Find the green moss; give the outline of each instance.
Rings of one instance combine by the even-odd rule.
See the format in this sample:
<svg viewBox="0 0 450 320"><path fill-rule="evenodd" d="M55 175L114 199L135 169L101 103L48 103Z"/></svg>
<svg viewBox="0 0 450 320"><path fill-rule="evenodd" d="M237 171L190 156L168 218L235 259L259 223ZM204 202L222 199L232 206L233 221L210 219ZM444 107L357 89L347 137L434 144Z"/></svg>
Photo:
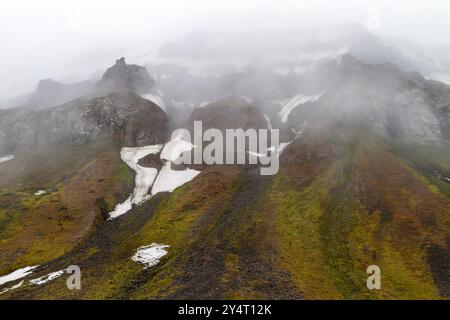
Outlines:
<svg viewBox="0 0 450 320"><path fill-rule="evenodd" d="M132 170L125 164L124 163L120 163L117 167L114 173L114 179L116 182L120 182L128 184L130 186L134 186L134 174Z"/></svg>
<svg viewBox="0 0 450 320"><path fill-rule="evenodd" d="M0 243L7 243L9 238L15 234L15 233L20 232L23 227L19 222L19 219L21 215L21 211L12 211L8 210L0 209Z"/></svg>
<svg viewBox="0 0 450 320"><path fill-rule="evenodd" d="M117 151L106 148L100 145L83 145L72 148L58 146L39 151L35 154L29 155L34 165L29 165L17 178L19 182L5 190L0 202L4 218L0 218L0 248L4 253L0 262L0 271L13 268L45 263L63 255L75 245L85 235L89 232L94 220L97 210L94 193L100 194L105 193L111 207L116 194L126 193L127 185L130 179L126 177L124 168L118 169L120 178L126 179L125 183L117 183L113 174L121 161ZM33 194L40 189L53 189L49 193L39 196ZM102 179L91 173L98 172ZM21 252L20 256L14 253ZM88 222L92 218L92 224Z"/></svg>
<svg viewBox="0 0 450 320"><path fill-rule="evenodd" d="M395 175L378 185L378 180L357 180L352 176L359 170L373 170L372 178L383 166L395 168L405 166L403 162L387 154L387 150L379 147L377 140L363 138L355 141L355 146L346 155L353 155L336 161L324 171L316 176L312 182L299 188L291 183L289 170L283 169L274 181L272 195L273 200L277 205L277 226L282 257L284 266L291 274L296 285L307 299L434 299L439 297L432 278L425 251L420 238L415 238L414 234L402 234L412 223L417 227L416 217L405 215L409 211L422 210L425 200L418 197L425 189L402 184L399 190L397 183L412 180L407 175L413 175L416 183L427 183L412 173L394 169ZM366 268L373 264L379 265L382 272L382 290L367 290L366 285L367 276ZM375 211L369 213L363 205L364 199L360 199L360 182L366 183L365 188L382 188L369 195L373 201L377 191L380 198L375 203ZM381 220L384 208L391 212L393 219L384 221ZM425 201L440 201L436 195L427 197ZM391 198L391 188L395 188L396 198ZM423 227L422 234L424 238L428 231ZM353 166L358 161L358 167ZM373 159L375 153L377 158Z"/></svg>
<svg viewBox="0 0 450 320"><path fill-rule="evenodd" d="M176 280L182 271L180 269L185 251L198 239L199 234L194 232L200 218L214 198L203 197L199 199L196 187L204 187L201 182L196 186L186 185L177 189L158 203L152 216L136 231L114 244L111 251L101 265L97 266L97 272L101 272L100 276L92 271L92 275L88 274L86 279L90 286L84 290L85 297L99 299L114 297L136 299L145 299L170 297L179 289L180 285ZM132 261L131 257L139 247L148 245L152 243L158 243L169 245L167 255L163 257L157 266L144 270L142 264ZM148 206L152 205L151 200L128 213L130 217L144 211L149 210ZM132 218L121 227L127 229L126 223L132 223Z"/></svg>
<svg viewBox="0 0 450 320"><path fill-rule="evenodd" d="M330 299L341 298L342 295L335 286L330 269L326 262L326 257L322 251L322 243L319 226L322 213L322 202L326 199L327 177L332 174L331 169L328 174L321 174L311 185L300 190L296 190L293 186L288 183L289 179L282 173L278 175L274 181L272 195L273 199L278 205L276 209L280 248L283 265L291 274L296 286L304 295L308 299Z"/></svg>

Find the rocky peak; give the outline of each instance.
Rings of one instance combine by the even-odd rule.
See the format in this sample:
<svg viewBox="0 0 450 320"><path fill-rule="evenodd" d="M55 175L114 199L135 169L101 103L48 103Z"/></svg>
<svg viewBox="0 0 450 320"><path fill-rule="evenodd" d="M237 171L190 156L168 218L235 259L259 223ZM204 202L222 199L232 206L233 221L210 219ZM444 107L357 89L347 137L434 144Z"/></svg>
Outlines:
<svg viewBox="0 0 450 320"><path fill-rule="evenodd" d="M348 123L364 123L381 135L421 142L435 142L440 140L445 132L441 128L446 127L445 118L442 113L436 112L436 104L443 99L439 97L439 92L445 92L445 88L436 88L432 82L428 82L422 75L414 72L405 72L395 65L390 63L368 64L348 54L342 56L337 60L326 65L313 78L317 77L322 85L321 91L325 93L322 97L312 104L302 104L293 109L289 116L287 128L299 128L306 122L311 126L331 125L339 122Z"/></svg>
<svg viewBox="0 0 450 320"><path fill-rule="evenodd" d="M35 110L45 109L51 107L56 106L85 95L92 91L93 84L89 80L72 83L64 83L56 81L52 79L44 79L39 81L38 85L36 89L29 98L25 105Z"/></svg>
<svg viewBox="0 0 450 320"><path fill-rule="evenodd" d="M114 65L107 69L99 83L100 89L104 91L131 91L140 94L149 93L154 84L154 81L144 67L132 64L127 64L124 57L118 59Z"/></svg>
<svg viewBox="0 0 450 320"><path fill-rule="evenodd" d="M44 93L51 90L57 90L61 88L62 86L62 84L52 79L44 79L39 81L36 91L36 93Z"/></svg>
<svg viewBox="0 0 450 320"><path fill-rule="evenodd" d="M194 121L202 121L204 129L217 128L221 130L239 128L245 129L254 128L267 128L267 122L262 112L257 108L253 106L242 97L234 96L230 96L213 103L212 103L200 108L195 109L192 113L188 122L191 126Z"/></svg>
<svg viewBox="0 0 450 320"><path fill-rule="evenodd" d="M122 65L126 66L125 58L123 57L119 58L121 59L117 59L115 64L118 65Z"/></svg>

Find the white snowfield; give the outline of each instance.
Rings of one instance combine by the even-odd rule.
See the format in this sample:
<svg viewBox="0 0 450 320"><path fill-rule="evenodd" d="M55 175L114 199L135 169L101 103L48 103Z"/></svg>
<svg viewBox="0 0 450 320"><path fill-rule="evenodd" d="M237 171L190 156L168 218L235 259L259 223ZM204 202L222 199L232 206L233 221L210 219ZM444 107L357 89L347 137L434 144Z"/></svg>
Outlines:
<svg viewBox="0 0 450 320"><path fill-rule="evenodd" d="M130 195L124 202L120 203L115 206L114 210L109 213L110 216L109 219L113 219L126 213L132 209L132 196Z"/></svg>
<svg viewBox="0 0 450 320"><path fill-rule="evenodd" d="M305 96L301 94L297 95L294 97L289 99L279 100L275 101L275 103L280 105L282 108L280 112L279 111L279 116L281 120L283 123L287 122L289 115L292 111L295 108L299 106L308 102L313 102L318 100L323 94L323 93L318 95L312 96Z"/></svg>
<svg viewBox="0 0 450 320"><path fill-rule="evenodd" d="M162 148L161 144L157 145L153 145L140 147L125 147L121 149L121 159L134 170L136 171L138 167L138 161L146 156L150 154L156 154L160 152Z"/></svg>
<svg viewBox="0 0 450 320"><path fill-rule="evenodd" d="M148 196L148 192L154 181L158 173L157 169L153 168L149 168L141 167L137 173L135 179L135 188L133 192L132 204L137 205L147 200Z"/></svg>
<svg viewBox="0 0 450 320"><path fill-rule="evenodd" d="M160 171L152 189L152 196L160 192L172 192L177 188L181 186L195 178L200 172L200 171L189 169L181 170L179 171L171 169L171 162L166 162Z"/></svg>
<svg viewBox="0 0 450 320"><path fill-rule="evenodd" d="M200 108L204 107L212 102L209 101L203 101L203 102L199 104L199 108Z"/></svg>
<svg viewBox="0 0 450 320"><path fill-rule="evenodd" d="M1 157L0 158L0 163L6 162L14 159L15 157L15 155L7 155L9 156Z"/></svg>
<svg viewBox="0 0 450 320"><path fill-rule="evenodd" d="M30 280L30 283L34 285L41 285L58 278L58 277L62 276L65 272L65 270L61 270L59 271L53 272L41 277L34 279Z"/></svg>
<svg viewBox="0 0 450 320"><path fill-rule="evenodd" d="M4 276L0 277L0 285L23 278L32 273L34 269L38 267L38 265L34 266L28 266L17 270L11 273Z"/></svg>
<svg viewBox="0 0 450 320"><path fill-rule="evenodd" d="M6 288L1 291L0 290L0 295L12 290L20 288L23 285L24 281L23 279L22 281L17 284L12 286L8 288Z"/></svg>
<svg viewBox="0 0 450 320"><path fill-rule="evenodd" d="M437 177L444 180L445 181L449 183L450 183L450 178L447 177L442 175L441 173L437 172L436 173Z"/></svg>
<svg viewBox="0 0 450 320"><path fill-rule="evenodd" d="M280 157L282 153L287 146L293 142L294 141L292 141L288 142L280 143L279 147L272 146L269 148L267 148L266 154L259 153L251 151L248 151L248 153L254 156L259 157L265 157L269 156L267 154L268 151L275 153L276 157Z"/></svg>
<svg viewBox="0 0 450 320"><path fill-rule="evenodd" d="M264 117L267 123L268 129L272 129L273 128L271 122L270 117L265 114L263 114Z"/></svg>
<svg viewBox="0 0 450 320"><path fill-rule="evenodd" d="M138 248L136 253L132 256L132 260L144 264L144 269L151 267L159 263L161 258L169 252L163 249L170 247L167 245L153 243L152 244Z"/></svg>
<svg viewBox="0 0 450 320"><path fill-rule="evenodd" d="M184 152L190 150L195 146L189 142L184 141L182 135L178 135L170 141L164 145L154 145L142 147L130 148L122 148L121 153L122 160L131 168L136 172L134 192L124 202L117 204L114 210L109 213L109 219L113 219L126 213L132 209L133 205L139 205L148 200L154 195L160 192L170 192L195 178L201 171L188 169L176 171L171 168L172 161L178 158ZM165 161L163 166L159 173L156 168L150 168L139 166L138 161L149 154L157 154L161 152L160 159ZM152 189L149 195L150 188Z"/></svg>
<svg viewBox="0 0 450 320"><path fill-rule="evenodd" d="M200 171L188 169L182 170L172 170L171 166L172 162L182 155L184 152L189 151L195 146L191 143L183 140L182 134L179 134L164 146L164 148L160 156L161 160L166 160L155 181L152 190L152 196L160 192L170 192L190 181L196 177L200 172Z"/></svg>
<svg viewBox="0 0 450 320"><path fill-rule="evenodd" d="M275 152L277 155L279 157L288 145L292 143L294 141L292 141L288 142L280 143L279 147L272 146L268 149L272 152Z"/></svg>
<svg viewBox="0 0 450 320"><path fill-rule="evenodd" d="M125 147L121 149L121 159L132 169L136 172L135 181L135 187L132 195L123 202L116 205L113 211L109 214L111 219L115 218L131 210L133 204L138 205L145 201L149 198L148 192L156 177L157 173L157 169L153 168L142 167L138 163L139 160L150 154L156 154L160 152L162 148L162 145L150 145L152 146L137 147L133 148L129 147Z"/></svg>
<svg viewBox="0 0 450 320"><path fill-rule="evenodd" d="M164 160L170 161L174 161L183 153L187 151L189 151L195 147L191 142L188 142L184 140L183 133L180 133L174 138L172 140L165 144L160 156L161 159Z"/></svg>
<svg viewBox="0 0 450 320"><path fill-rule="evenodd" d="M144 94L146 95L142 95L142 98L149 100L157 105L166 113L167 113L167 107L163 100L162 99L159 94Z"/></svg>

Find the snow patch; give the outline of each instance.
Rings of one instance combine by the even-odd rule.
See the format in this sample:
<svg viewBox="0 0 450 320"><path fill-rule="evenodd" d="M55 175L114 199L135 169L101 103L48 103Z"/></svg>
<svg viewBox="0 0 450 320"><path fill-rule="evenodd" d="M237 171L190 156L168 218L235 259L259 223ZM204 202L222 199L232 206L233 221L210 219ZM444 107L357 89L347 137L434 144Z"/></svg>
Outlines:
<svg viewBox="0 0 450 320"><path fill-rule="evenodd" d="M110 217L109 219L113 219L126 213L132 209L132 196L129 196L124 202L120 203L115 206L114 210L109 213Z"/></svg>
<svg viewBox="0 0 450 320"><path fill-rule="evenodd" d="M179 135L167 143L165 145L161 153L160 158L164 160L172 161L176 160L179 156L185 152L189 151L195 147L191 142L189 142L185 141L185 136L184 138L183 133L180 133Z"/></svg>
<svg viewBox="0 0 450 320"><path fill-rule="evenodd" d="M169 245L158 244L153 242L152 244L138 248L136 253L133 255L132 260L136 262L139 262L145 265L144 269L151 267L159 263L161 258L167 254L168 252L164 249L169 247Z"/></svg>
<svg viewBox="0 0 450 320"><path fill-rule="evenodd" d="M40 190L34 193L35 196L40 196L47 193L46 192L45 190Z"/></svg>
<svg viewBox="0 0 450 320"><path fill-rule="evenodd" d="M280 157L280 156L286 147L294 141L291 141L289 142L280 143L280 144L278 147L272 146L271 147L266 149L266 154L263 154L251 151L248 151L248 153L254 156L259 157L267 157L267 151L269 151L273 153L278 157Z"/></svg>
<svg viewBox="0 0 450 320"><path fill-rule="evenodd" d="M34 279L30 280L30 283L34 285L41 285L51 281L63 275L65 271L64 270L60 270L60 271L53 272L41 277Z"/></svg>
<svg viewBox="0 0 450 320"><path fill-rule="evenodd" d="M288 145L289 145L294 141L292 141L288 142L280 143L279 147L277 148L276 149L273 145L270 149L270 151L275 152L276 152L277 156L279 157Z"/></svg>
<svg viewBox="0 0 450 320"><path fill-rule="evenodd" d="M12 290L17 289L21 287L23 285L24 281L23 280L17 284L12 286L8 288L6 288L1 291L0 290L0 295Z"/></svg>
<svg viewBox="0 0 450 320"><path fill-rule="evenodd" d="M446 84L450 84L450 74L442 73L431 73L431 74L425 77L428 80L434 80L442 82Z"/></svg>
<svg viewBox="0 0 450 320"><path fill-rule="evenodd" d="M210 101L203 101L199 106L199 108L205 107L206 105L210 104Z"/></svg>
<svg viewBox="0 0 450 320"><path fill-rule="evenodd" d="M167 107L166 105L160 96L156 94L146 94L141 97L148 100L149 100L157 105L166 113L167 113Z"/></svg>
<svg viewBox="0 0 450 320"><path fill-rule="evenodd" d="M438 178L441 179L447 183L450 183L450 178L447 177L442 175L441 173L436 171L437 172L435 172Z"/></svg>
<svg viewBox="0 0 450 320"><path fill-rule="evenodd" d="M172 170L171 166L172 162L185 152L189 151L195 147L191 142L187 142L182 132L164 145L155 145L133 148L129 148L125 147L121 149L121 159L131 168L136 172L135 181L135 187L133 193L123 202L116 205L113 211L109 213L109 219L113 219L126 213L132 209L133 205L139 205L148 200L154 195L160 192L171 192L177 188L195 178L201 171L188 169L182 170ZM164 161L164 165L160 171L155 168L150 168L139 166L138 161L149 154L157 154L161 152L160 159ZM152 189L149 195L150 188Z"/></svg>
<svg viewBox="0 0 450 320"><path fill-rule="evenodd" d="M17 270L11 273L4 276L0 277L0 285L4 284L5 283L17 280L23 278L32 273L34 269L38 267L38 265L34 266L28 266Z"/></svg>
<svg viewBox="0 0 450 320"><path fill-rule="evenodd" d="M251 104L252 100L250 98L243 96L239 96L248 103Z"/></svg>
<svg viewBox="0 0 450 320"><path fill-rule="evenodd" d="M278 100L274 102L282 107L282 109L279 113L279 117L280 117L283 123L287 122L288 117L292 110L297 107L308 102L313 102L318 100L323 94L323 93L318 95L312 96L305 96L301 94L297 95L294 97L289 99L279 100Z"/></svg>
<svg viewBox="0 0 450 320"><path fill-rule="evenodd" d="M1 157L0 158L0 163L6 162L14 159L15 157L15 155L7 155L9 156Z"/></svg>
<svg viewBox="0 0 450 320"><path fill-rule="evenodd" d="M154 183L152 190L152 196L160 192L171 192L177 188L194 179L200 172L200 171L190 169L180 170L173 170L171 167L171 162L166 162L160 171Z"/></svg>
<svg viewBox="0 0 450 320"><path fill-rule="evenodd" d="M182 132L166 144L160 156L161 160L166 160L153 185L151 194L154 195L160 192L170 192L195 178L200 172L200 171L188 169L182 170L172 170L171 166L172 162L178 158L184 152L189 151L195 147L192 143L184 140L183 132Z"/></svg>
<svg viewBox="0 0 450 320"><path fill-rule="evenodd" d="M264 117L267 123L268 129L272 129L272 126L270 118L265 114L263 114Z"/></svg>
<svg viewBox="0 0 450 320"><path fill-rule="evenodd" d="M136 172L135 181L135 187L131 196L127 198L124 202L117 204L113 211L109 213L111 219L115 218L126 213L131 209L133 205L139 205L150 198L148 192L156 177L158 172L156 168L151 168L143 167L138 164L139 160L150 154L156 154L160 152L162 148L162 145L150 145L152 146L137 147L133 148L125 147L121 149L121 159L132 169Z"/></svg>

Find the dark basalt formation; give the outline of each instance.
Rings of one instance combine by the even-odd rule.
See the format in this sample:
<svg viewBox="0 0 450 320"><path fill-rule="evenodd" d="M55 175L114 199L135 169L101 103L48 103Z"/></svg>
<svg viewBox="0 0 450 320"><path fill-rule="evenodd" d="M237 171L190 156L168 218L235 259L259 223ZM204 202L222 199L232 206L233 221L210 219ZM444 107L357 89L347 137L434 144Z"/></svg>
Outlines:
<svg viewBox="0 0 450 320"><path fill-rule="evenodd" d="M167 133L167 118L165 112L152 102L142 98L131 92L124 93L112 93L106 96L87 100L79 99L61 106L41 111L19 110L10 110L0 114L0 152L6 154L21 152L55 143L77 144L107 138L117 138L123 146L138 146L161 143L165 141Z"/></svg>
<svg viewBox="0 0 450 320"><path fill-rule="evenodd" d="M118 59L114 65L107 69L98 85L99 90L104 91L132 91L141 94L148 93L154 85L154 81L150 76L144 66L130 65L126 64L124 57Z"/></svg>
<svg viewBox="0 0 450 320"><path fill-rule="evenodd" d="M189 126L192 127L194 121L202 121L204 131L210 128L216 128L220 130L241 128L246 129L252 128L257 129L267 129L268 125L262 112L257 108L253 106L244 99L240 97L230 96L201 108L198 108L193 111L188 122Z"/></svg>

